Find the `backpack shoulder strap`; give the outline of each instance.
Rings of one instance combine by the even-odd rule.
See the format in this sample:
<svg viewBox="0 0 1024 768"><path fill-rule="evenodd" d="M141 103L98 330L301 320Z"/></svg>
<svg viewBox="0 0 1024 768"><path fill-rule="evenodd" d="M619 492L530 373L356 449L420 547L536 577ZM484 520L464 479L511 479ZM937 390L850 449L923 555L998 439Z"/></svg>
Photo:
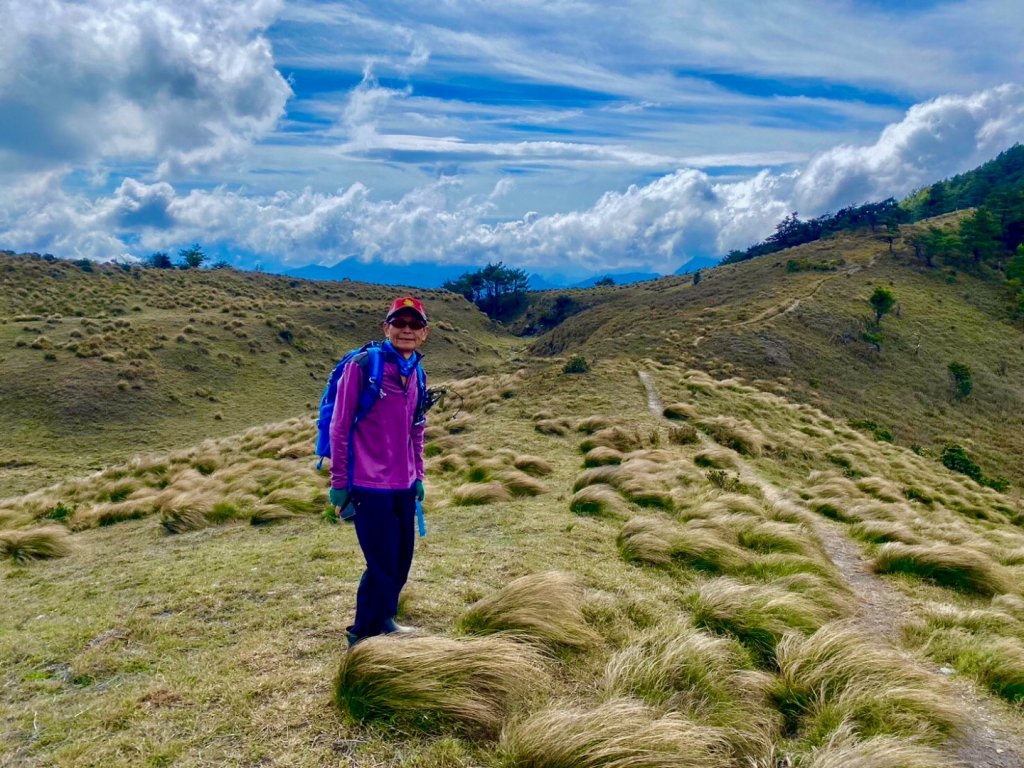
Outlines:
<svg viewBox="0 0 1024 768"><path fill-rule="evenodd" d="M371 342L360 350L354 361L365 373L364 386L360 395L355 414L353 424L363 419L380 397L383 378L383 360L384 356L380 348L375 342Z"/></svg>
<svg viewBox="0 0 1024 768"><path fill-rule="evenodd" d="M428 398L426 374L421 364L418 362L415 369L417 381L418 389L417 407L414 415L413 426L424 424L426 420Z"/></svg>

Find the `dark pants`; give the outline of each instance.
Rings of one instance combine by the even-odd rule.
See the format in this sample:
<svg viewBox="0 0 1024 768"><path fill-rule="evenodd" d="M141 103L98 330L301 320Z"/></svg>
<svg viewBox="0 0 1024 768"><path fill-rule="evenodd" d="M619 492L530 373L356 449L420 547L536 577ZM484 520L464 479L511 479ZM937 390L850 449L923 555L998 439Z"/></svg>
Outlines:
<svg viewBox="0 0 1024 768"><path fill-rule="evenodd" d="M356 512L354 520L357 537L366 561L366 567L357 590L355 623L348 630L361 638L384 633L384 621L397 615L399 595L407 580L414 552L415 514L415 491L411 489L403 491L369 491L353 489L352 497Z"/></svg>

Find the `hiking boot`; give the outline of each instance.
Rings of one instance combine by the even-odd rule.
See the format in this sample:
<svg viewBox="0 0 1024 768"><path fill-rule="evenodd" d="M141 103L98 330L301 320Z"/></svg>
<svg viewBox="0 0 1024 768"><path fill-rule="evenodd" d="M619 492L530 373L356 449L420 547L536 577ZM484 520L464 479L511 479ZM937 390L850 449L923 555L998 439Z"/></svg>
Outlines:
<svg viewBox="0 0 1024 768"><path fill-rule="evenodd" d="M409 634L417 631L415 627L401 625L396 622L394 616L386 620L383 625L385 634Z"/></svg>
<svg viewBox="0 0 1024 768"><path fill-rule="evenodd" d="M346 631L347 644L349 649L353 648L356 644L365 638L359 636L355 634L350 631Z"/></svg>

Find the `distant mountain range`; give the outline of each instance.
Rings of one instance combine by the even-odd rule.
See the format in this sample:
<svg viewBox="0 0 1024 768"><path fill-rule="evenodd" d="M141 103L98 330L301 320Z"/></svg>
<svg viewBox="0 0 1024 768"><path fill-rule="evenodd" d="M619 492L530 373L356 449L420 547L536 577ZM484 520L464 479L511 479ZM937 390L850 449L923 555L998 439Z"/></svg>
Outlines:
<svg viewBox="0 0 1024 768"><path fill-rule="evenodd" d="M347 280L385 285L397 285L421 288L440 288L446 281L456 279L465 273L479 269L481 265L469 264L442 264L430 262L414 262L407 264L386 266L378 262L364 262L355 257L349 257L329 267L313 264L291 269L267 269L285 275L312 280ZM530 290L547 290L591 287L605 277L609 277L618 285L629 284L656 279L664 275L651 272L612 271L596 273L582 279L573 279L558 273L534 273L529 276ZM719 260L705 257L694 257L678 269L674 274L685 274L717 265Z"/></svg>

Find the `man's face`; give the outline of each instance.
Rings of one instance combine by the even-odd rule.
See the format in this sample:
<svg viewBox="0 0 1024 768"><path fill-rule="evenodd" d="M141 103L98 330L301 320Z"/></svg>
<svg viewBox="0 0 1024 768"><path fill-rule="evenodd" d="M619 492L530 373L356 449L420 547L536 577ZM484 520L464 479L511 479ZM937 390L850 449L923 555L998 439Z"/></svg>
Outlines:
<svg viewBox="0 0 1024 768"><path fill-rule="evenodd" d="M409 356L421 346L429 334L429 330L417 313L411 311L400 311L384 324L384 332L385 336L396 350L404 356Z"/></svg>

